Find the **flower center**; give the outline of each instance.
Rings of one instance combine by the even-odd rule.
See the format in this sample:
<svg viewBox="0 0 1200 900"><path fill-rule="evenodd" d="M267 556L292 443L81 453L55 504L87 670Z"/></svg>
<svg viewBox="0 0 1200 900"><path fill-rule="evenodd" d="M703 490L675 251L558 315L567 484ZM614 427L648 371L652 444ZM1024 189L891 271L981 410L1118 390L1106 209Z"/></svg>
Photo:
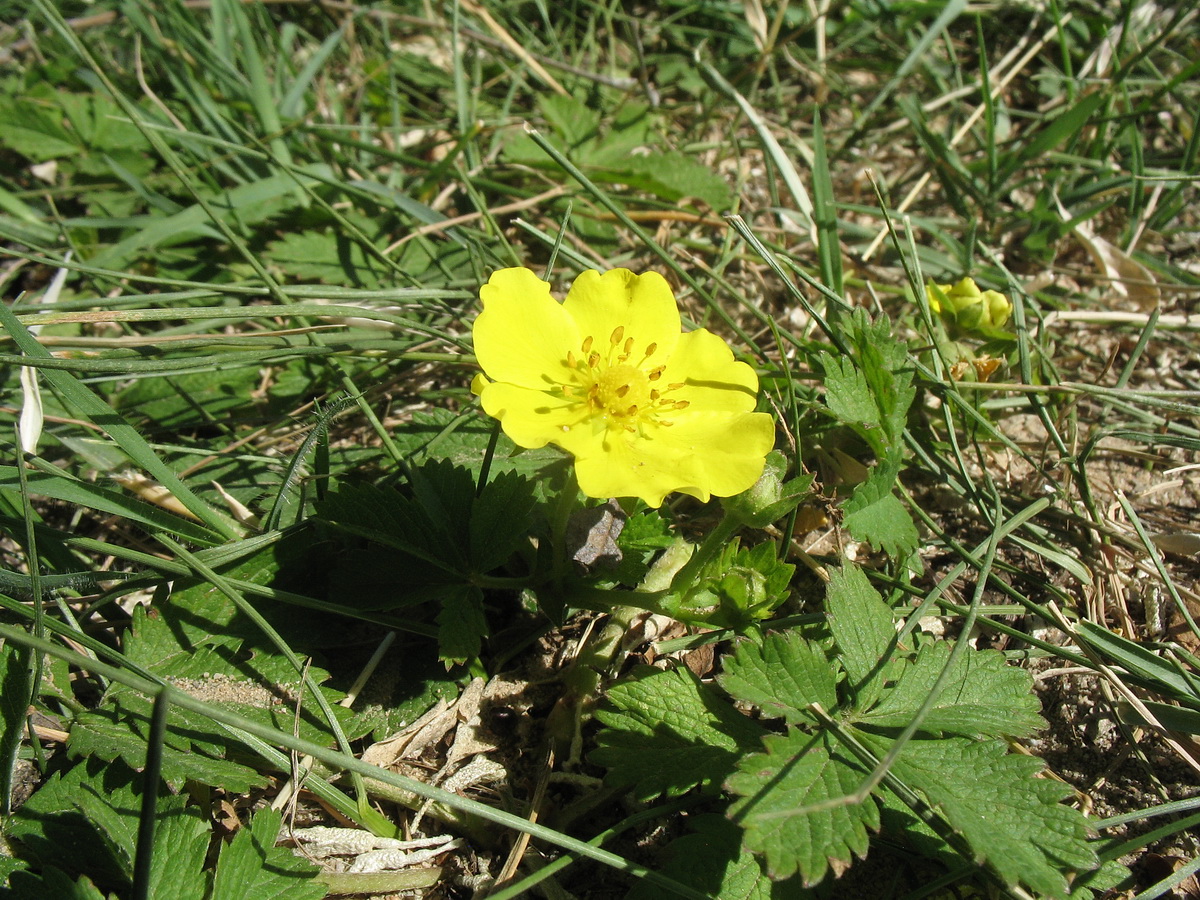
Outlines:
<svg viewBox="0 0 1200 900"><path fill-rule="evenodd" d="M618 364L603 371L595 383L593 390L593 397L595 404L615 417L635 416L638 412L647 410L651 401L651 387L649 377L638 368L624 364Z"/></svg>
<svg viewBox="0 0 1200 900"><path fill-rule="evenodd" d="M611 334L607 353L596 349L597 342L593 336L586 336L581 343L579 356L569 350L566 363L575 373L576 383L562 386L563 394L579 403L580 414L585 417L595 416L607 422L609 427L636 433L642 420L654 420L660 425L671 425L662 416L688 407L690 401L668 399L665 395L685 385L678 383L663 385L660 381L665 370L663 364L646 369L647 361L656 353L657 345L652 342L646 345L639 359L635 352L636 343L634 337L626 337L624 326L618 326Z"/></svg>

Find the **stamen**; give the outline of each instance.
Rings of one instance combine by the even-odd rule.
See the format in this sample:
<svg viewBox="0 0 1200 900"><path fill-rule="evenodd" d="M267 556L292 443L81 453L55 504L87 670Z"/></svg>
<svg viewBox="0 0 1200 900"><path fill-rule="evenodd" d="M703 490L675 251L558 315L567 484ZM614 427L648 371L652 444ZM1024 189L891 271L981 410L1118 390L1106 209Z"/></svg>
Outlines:
<svg viewBox="0 0 1200 900"><path fill-rule="evenodd" d="M650 396L652 401L658 401L661 397L661 393L656 389L651 389Z"/></svg>
<svg viewBox="0 0 1200 900"><path fill-rule="evenodd" d="M634 343L634 339L631 337L626 339L624 344L623 351L626 356L631 354Z"/></svg>
<svg viewBox="0 0 1200 900"><path fill-rule="evenodd" d="M609 340L614 347L622 342L624 335L624 326L617 326L612 333Z"/></svg>
<svg viewBox="0 0 1200 900"><path fill-rule="evenodd" d="M594 342L594 338L589 335L584 340L582 344L582 352L585 354L589 354L591 350L592 346Z"/></svg>
<svg viewBox="0 0 1200 900"><path fill-rule="evenodd" d="M629 407L626 412L627 415L632 416L636 415L638 410L638 406L636 404Z"/></svg>
<svg viewBox="0 0 1200 900"><path fill-rule="evenodd" d="M575 369L578 365L578 361L574 355L573 352L568 350L567 355L567 359L566 361L569 368Z"/></svg>
<svg viewBox="0 0 1200 900"><path fill-rule="evenodd" d="M685 387L685 383L681 382L668 384L667 391L671 391L679 389Z"/></svg>
<svg viewBox="0 0 1200 900"><path fill-rule="evenodd" d="M682 400L677 401L673 401L673 405L675 409L680 410L684 409L690 406L690 401Z"/></svg>
<svg viewBox="0 0 1200 900"><path fill-rule="evenodd" d="M647 346L645 354L647 358L651 356L656 352L657 348L657 342L652 342Z"/></svg>
<svg viewBox="0 0 1200 900"><path fill-rule="evenodd" d="M630 385L626 384L620 387L615 391L618 397L623 399L630 389Z"/></svg>
<svg viewBox="0 0 1200 900"><path fill-rule="evenodd" d="M595 352L590 352L588 359L588 363L589 367L594 368L597 366L600 360L600 355Z"/></svg>
<svg viewBox="0 0 1200 900"><path fill-rule="evenodd" d="M660 366L651 370L647 375L648 379L651 381L656 381L660 379L666 366Z"/></svg>

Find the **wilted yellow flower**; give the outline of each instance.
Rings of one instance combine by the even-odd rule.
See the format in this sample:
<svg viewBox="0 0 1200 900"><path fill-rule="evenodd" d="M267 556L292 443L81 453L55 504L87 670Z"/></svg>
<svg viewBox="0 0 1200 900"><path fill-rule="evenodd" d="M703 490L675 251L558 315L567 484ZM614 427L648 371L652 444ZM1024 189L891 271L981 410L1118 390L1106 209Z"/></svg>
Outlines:
<svg viewBox="0 0 1200 900"><path fill-rule="evenodd" d="M942 313L965 330L1000 329L1006 324L1012 312L1012 304L1002 293L992 290L981 291L973 279L965 277L956 284L927 285L927 297L934 312ZM942 298L946 299L946 310L942 305Z"/></svg>
<svg viewBox="0 0 1200 900"><path fill-rule="evenodd" d="M654 508L673 490L703 499L738 494L756 483L775 438L771 416L753 411L759 382L751 367L735 360L727 342L703 328L683 334L677 305L667 281L655 272L637 275L626 269L582 272L561 304L552 298L549 285L524 267L497 270L480 292L483 310L473 325L474 348L483 372L471 385L488 414L500 420L503 430L517 445L532 449L553 443L575 456L578 485L590 497L638 497Z"/></svg>

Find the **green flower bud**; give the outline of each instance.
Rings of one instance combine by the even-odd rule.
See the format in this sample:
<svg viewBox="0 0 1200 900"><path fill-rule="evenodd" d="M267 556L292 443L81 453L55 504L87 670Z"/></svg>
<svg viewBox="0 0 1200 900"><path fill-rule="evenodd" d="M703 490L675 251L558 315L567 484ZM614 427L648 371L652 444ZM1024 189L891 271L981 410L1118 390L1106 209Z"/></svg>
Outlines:
<svg viewBox="0 0 1200 900"><path fill-rule="evenodd" d="M754 485L742 493L721 501L727 513L742 524L754 528L763 528L790 513L809 492L813 476L803 476L784 482L783 477L787 468L786 458L776 450L768 454L762 475Z"/></svg>

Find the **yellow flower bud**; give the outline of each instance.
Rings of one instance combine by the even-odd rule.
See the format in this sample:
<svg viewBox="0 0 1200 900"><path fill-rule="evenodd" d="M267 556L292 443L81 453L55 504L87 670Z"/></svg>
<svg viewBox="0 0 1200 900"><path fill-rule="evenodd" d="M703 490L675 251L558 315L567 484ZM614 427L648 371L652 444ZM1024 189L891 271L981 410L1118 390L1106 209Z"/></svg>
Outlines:
<svg viewBox="0 0 1200 900"><path fill-rule="evenodd" d="M931 308L945 319L966 331L981 331L1002 329L1012 314L1012 304L1002 293L992 290L981 291L973 279L966 277L955 284L931 284L927 286L927 295Z"/></svg>

